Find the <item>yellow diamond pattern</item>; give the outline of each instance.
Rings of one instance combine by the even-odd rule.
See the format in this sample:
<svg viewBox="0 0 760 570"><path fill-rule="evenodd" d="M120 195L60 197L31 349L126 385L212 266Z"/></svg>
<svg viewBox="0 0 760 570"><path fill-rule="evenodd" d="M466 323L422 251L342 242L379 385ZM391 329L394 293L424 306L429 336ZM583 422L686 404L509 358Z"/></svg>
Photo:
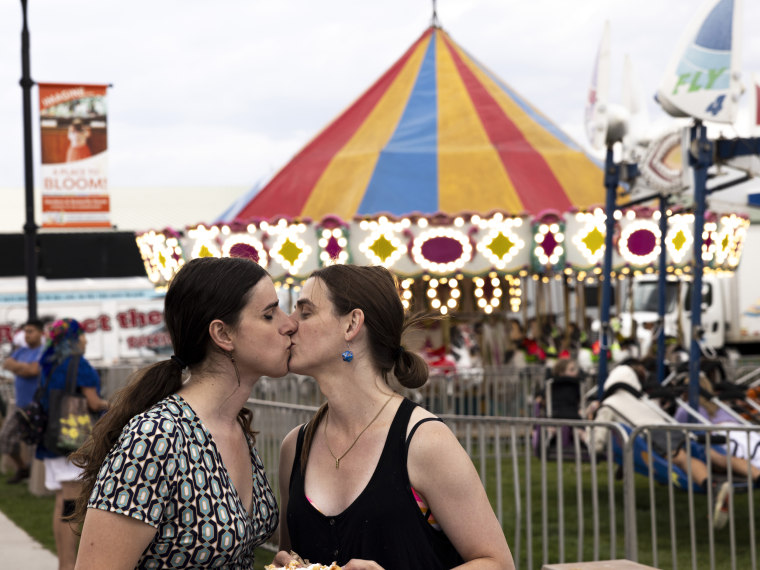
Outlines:
<svg viewBox="0 0 760 570"><path fill-rule="evenodd" d="M292 264L296 261L303 251L303 249L289 239L287 239L283 244L279 251L280 255L291 264Z"/></svg>
<svg viewBox="0 0 760 570"><path fill-rule="evenodd" d="M500 259L504 257L516 244L501 232L487 245L488 249L492 251L492 253Z"/></svg>
<svg viewBox="0 0 760 570"><path fill-rule="evenodd" d="M214 257L213 253L210 251L206 245L203 245L200 249L199 253L199 257L205 258L208 257Z"/></svg>
<svg viewBox="0 0 760 570"><path fill-rule="evenodd" d="M599 231L599 229L595 227L581 240L586 246L592 254L595 254L600 248L604 246L604 241L605 237L603 233Z"/></svg>
<svg viewBox="0 0 760 570"><path fill-rule="evenodd" d="M675 236L673 237L672 242L676 250L676 251L680 251L686 242L686 237L683 230L679 230Z"/></svg>
<svg viewBox="0 0 760 570"><path fill-rule="evenodd" d="M393 246L391 242L384 237L386 236L381 236L370 246L370 250L379 258L384 262L395 252L397 248Z"/></svg>

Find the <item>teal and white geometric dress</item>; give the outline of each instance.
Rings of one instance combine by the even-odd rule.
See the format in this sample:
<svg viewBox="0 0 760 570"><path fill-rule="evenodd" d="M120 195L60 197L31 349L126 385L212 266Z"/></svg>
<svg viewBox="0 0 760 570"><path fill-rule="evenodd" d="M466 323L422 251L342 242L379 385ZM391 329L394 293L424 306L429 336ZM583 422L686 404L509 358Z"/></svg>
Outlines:
<svg viewBox="0 0 760 570"><path fill-rule="evenodd" d="M278 524L278 507L252 439L248 438L252 467L253 507L251 517L233 486L212 438L192 409L180 396L175 394L166 398L147 411L134 417L124 428L119 439L103 463L88 503L88 508L95 508L129 516L149 524L157 529L157 533L139 560L138 568L154 569L167 568L214 568L249 569L253 567L254 549L272 535Z"/></svg>

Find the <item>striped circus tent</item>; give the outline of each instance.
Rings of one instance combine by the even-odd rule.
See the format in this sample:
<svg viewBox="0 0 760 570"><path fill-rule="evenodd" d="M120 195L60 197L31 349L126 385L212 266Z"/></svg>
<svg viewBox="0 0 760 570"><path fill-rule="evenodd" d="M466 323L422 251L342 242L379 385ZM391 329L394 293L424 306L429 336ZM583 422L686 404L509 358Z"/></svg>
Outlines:
<svg viewBox="0 0 760 570"><path fill-rule="evenodd" d="M385 265L399 277L406 305L441 311L519 311L528 287L537 281L587 284L601 276L606 235L603 169L548 119L460 47L440 27L432 26L359 98L300 151L264 187L242 196L216 222L184 228L150 231L136 236L148 276L158 286L164 286L187 260L207 256L247 256L266 267L278 287L295 287L315 269L334 263ZM616 211L612 275L618 279L650 270L665 246L669 273L689 272L693 239L693 213L671 211L666 235L660 235L659 212L640 205ZM714 213L705 227L710 236L703 256L707 268L732 272L737 266L748 221L736 215Z"/></svg>
<svg viewBox="0 0 760 570"><path fill-rule="evenodd" d="M345 220L382 213L395 215L502 211L513 215L536 214L549 208L560 212L591 207L604 202L602 169L556 126L518 94L454 42L445 31L433 25L366 92L311 141L249 202L240 209L235 218L239 222L283 216L319 220L330 214Z"/></svg>

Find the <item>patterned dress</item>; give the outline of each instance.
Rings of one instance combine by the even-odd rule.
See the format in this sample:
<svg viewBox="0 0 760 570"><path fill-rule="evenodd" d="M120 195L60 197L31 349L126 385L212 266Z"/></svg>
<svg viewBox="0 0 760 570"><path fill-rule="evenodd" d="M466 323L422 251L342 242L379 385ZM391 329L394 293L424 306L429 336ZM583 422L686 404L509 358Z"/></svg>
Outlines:
<svg viewBox="0 0 760 570"><path fill-rule="evenodd" d="M252 465L253 505L250 517L233 485L212 438L192 409L181 397L175 394L168 397L130 421L104 462L87 506L133 517L156 528L157 533L140 558L137 568L212 568L249 569L253 567L254 548L271 536L277 527L279 515L276 500L265 475L264 468L251 439L248 440Z"/></svg>

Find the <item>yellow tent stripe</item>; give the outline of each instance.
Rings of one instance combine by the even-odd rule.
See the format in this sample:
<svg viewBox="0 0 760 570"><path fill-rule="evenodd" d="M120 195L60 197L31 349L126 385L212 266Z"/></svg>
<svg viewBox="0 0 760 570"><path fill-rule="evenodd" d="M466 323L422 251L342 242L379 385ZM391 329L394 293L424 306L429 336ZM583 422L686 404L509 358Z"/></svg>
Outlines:
<svg viewBox="0 0 760 570"><path fill-rule="evenodd" d="M583 208L599 204L603 197L603 172L582 151L569 148L538 123L514 101L479 67L455 43L449 42L465 63L496 101L504 112L522 133L526 140L543 156L554 175L564 189L569 199L576 207Z"/></svg>
<svg viewBox="0 0 760 570"><path fill-rule="evenodd" d="M303 215L317 219L329 214L334 214L345 220L350 220L358 210L372 175L380 153L392 136L402 115L417 77L430 40L420 43L390 86L358 129L347 143L335 156L318 180L303 209Z"/></svg>
<svg viewBox="0 0 760 570"><path fill-rule="evenodd" d="M453 59L441 37L441 33L436 33L436 46L438 105L438 137L439 207L440 211L457 212L477 211L485 213L492 209L496 203L509 212L520 213L524 207L499 157L481 123L473 104L458 72Z"/></svg>

